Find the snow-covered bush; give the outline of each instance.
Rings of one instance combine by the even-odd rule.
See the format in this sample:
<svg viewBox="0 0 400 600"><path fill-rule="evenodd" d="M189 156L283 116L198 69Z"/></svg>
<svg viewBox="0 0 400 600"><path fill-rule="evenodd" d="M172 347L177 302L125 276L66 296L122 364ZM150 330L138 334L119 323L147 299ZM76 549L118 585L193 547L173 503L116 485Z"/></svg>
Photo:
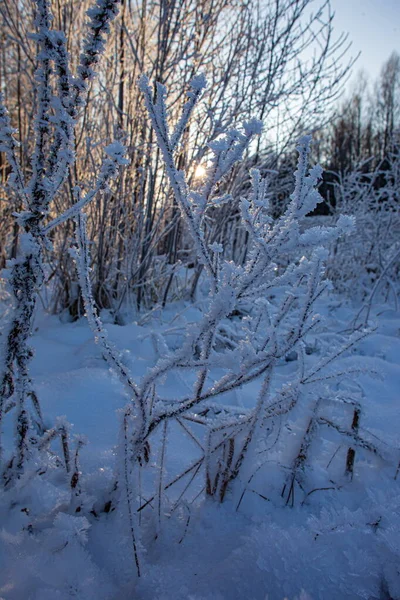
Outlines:
<svg viewBox="0 0 400 600"><path fill-rule="evenodd" d="M327 272L337 291L355 300L367 303L367 309L373 299L393 302L397 305L399 271L398 264L400 225L400 160L399 147L394 146L393 150L383 162L371 173L362 168L337 178L335 185L335 216L350 214L355 216L356 227L352 235L336 241L332 246L327 268Z"/></svg>
<svg viewBox="0 0 400 600"><path fill-rule="evenodd" d="M309 340L323 325L315 305L330 285L324 278L324 265L329 252L324 247L353 230L353 218L346 216L340 218L335 227L315 227L304 230L301 222L323 200L316 189L321 176L321 167L307 168L311 137L301 138L298 147L299 157L294 186L286 212L275 222L269 214L268 183L256 170L251 171L252 191L250 198L241 200L241 217L251 240L251 247L244 266L221 259L223 249L220 243L207 244L203 229L208 211L232 199L218 196L218 185L260 129L259 122L245 123L242 130L231 130L209 144L210 156L208 168L201 187L191 190L184 175L176 166L175 154L191 113L205 85L203 77L194 78L181 118L173 131L169 132L165 87L157 83L155 101L146 77L142 77L140 84L173 192L199 261L204 266L208 291L202 303L201 317L185 329L179 343L171 348L160 333L154 337L160 358L140 381L135 381L117 351L109 341L94 306L89 269L90 263L85 214L81 213L77 218L75 258L87 316L106 359L125 385L131 400L123 411L118 468L110 505L124 506L131 533L137 572L141 573L138 517L147 508L154 509L156 536L160 531L164 517L187 511L190 519L190 503L203 494L223 501L230 489L239 506L250 482L267 461L275 462L285 475L281 494L285 504L295 505L295 489L300 489L304 502L315 487L315 481L308 485L304 465L313 458L311 449L321 429L332 430L350 443L342 471L352 478L355 448L380 455L383 451L359 426L361 408L356 394L339 394L328 382L355 376L364 370L360 364L345 361L335 371L331 365L369 332L362 330L344 339L332 335L315 360ZM199 457L168 479L169 436L178 432L196 445ZM247 386L254 391L254 404L246 407L237 404L235 394ZM276 375L277 367L294 360L297 366L283 383ZM177 392L174 382L183 375L187 393ZM154 451L158 459L154 476ZM289 264L279 258L291 256Z"/></svg>
<svg viewBox="0 0 400 600"><path fill-rule="evenodd" d="M87 27L82 52L75 76L71 72L65 34L51 28L52 16L49 0L36 0L36 31L34 37L37 44L37 66L33 85L36 92L35 135L30 168L24 173L16 153L18 142L7 111L0 96L0 150L5 153L10 167L8 186L11 193L16 194L23 209L15 217L21 229L18 254L8 265L8 278L14 301L14 310L2 339L3 344L0 367L0 470L3 485L9 486L24 473L27 461L45 450L56 435L61 437L65 466L69 474L67 438L65 426L48 427L43 419L38 398L30 374L30 364L33 354L29 341L38 293L45 279L43 260L44 251L51 246L48 235L53 228L75 214L99 192L105 190L118 171L119 165L125 162L123 158L124 148L118 141L106 148L107 156L103 163L95 188L83 197L78 186L74 187L75 205L59 216L47 223L49 212L75 164L75 143L74 130L80 111L85 104L89 87L95 76L95 68L104 49L105 36L118 11L118 0L100 0L89 10ZM4 416L8 413L15 415L14 448L9 456L5 454L1 437ZM33 459L34 470L40 468Z"/></svg>

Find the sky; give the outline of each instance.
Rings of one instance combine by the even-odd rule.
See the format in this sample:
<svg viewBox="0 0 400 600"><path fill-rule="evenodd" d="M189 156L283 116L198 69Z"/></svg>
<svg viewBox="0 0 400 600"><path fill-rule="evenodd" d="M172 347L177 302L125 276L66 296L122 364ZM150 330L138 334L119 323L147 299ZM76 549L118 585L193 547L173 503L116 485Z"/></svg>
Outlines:
<svg viewBox="0 0 400 600"><path fill-rule="evenodd" d="M400 0L331 0L331 5L335 13L335 26L337 34L343 31L349 33L349 39L353 41L351 52L355 56L360 50L362 53L354 68L354 73L361 69L365 70L374 80L378 75L382 66L394 49L400 54Z"/></svg>

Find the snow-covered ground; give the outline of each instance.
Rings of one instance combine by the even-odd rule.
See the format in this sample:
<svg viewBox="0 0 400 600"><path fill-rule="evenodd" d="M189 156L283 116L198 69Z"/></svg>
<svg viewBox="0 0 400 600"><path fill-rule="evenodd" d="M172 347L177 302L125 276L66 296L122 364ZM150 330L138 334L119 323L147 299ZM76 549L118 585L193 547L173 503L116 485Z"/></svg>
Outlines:
<svg viewBox="0 0 400 600"><path fill-rule="evenodd" d="M362 406L360 426L382 451L384 459L357 447L353 480L344 474L348 444L336 432L320 426L304 470L304 491L298 490L293 507L287 506L280 494L285 478L285 448L278 446L263 465L261 460L247 467L247 481L239 480L222 505L201 497L170 515L166 504L159 524L155 524L151 509L143 511L141 526L143 534L143 573L139 581L136 576L126 517L121 505L114 512L81 516L67 511L70 495L65 482L57 480L27 481L0 496L0 598L7 600L103 599L184 600L277 600L298 598L320 600L400 598L400 476L395 479L399 456L400 394L400 313L386 307L375 310L376 331L354 349L353 357L365 371L357 380L340 380L337 390L358 398ZM73 433L87 437L80 461L82 491L88 503L96 496L95 508L110 489L118 459L116 452L120 423L118 412L128 399L118 379L109 370L84 318L76 323L61 323L58 317L41 314L37 316L32 343L35 349L32 374L46 420L51 423L62 414L71 425ZM197 308L176 304L140 323L122 326L107 324L108 333L137 380L154 364L158 352L157 334L162 333L170 345L179 345L180 327L199 318ZM355 311L346 305L332 300L321 305L327 319L324 331L311 339L312 353L329 340L329 331L345 331ZM195 443L170 427L166 464L167 475L171 477L197 456ZM229 402L244 407L253 405L254 398L251 386L229 397ZM300 446L302 430L294 415L286 425L293 447ZM183 392L187 383L182 375L165 380L165 393ZM278 367L278 380L284 381L295 367L296 356ZM151 452L149 468L157 472L160 456L156 446ZM352 406L341 418L351 425ZM5 428L6 440L12 437L11 427ZM266 442L271 444L276 433L272 430Z"/></svg>

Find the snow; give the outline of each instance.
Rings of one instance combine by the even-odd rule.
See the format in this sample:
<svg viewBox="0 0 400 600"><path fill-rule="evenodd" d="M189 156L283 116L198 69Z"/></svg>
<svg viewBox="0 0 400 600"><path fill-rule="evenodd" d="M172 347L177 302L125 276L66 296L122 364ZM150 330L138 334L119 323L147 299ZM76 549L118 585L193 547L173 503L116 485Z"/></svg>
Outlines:
<svg viewBox="0 0 400 600"><path fill-rule="evenodd" d="M61 480L22 481L19 488L0 497L0 597L6 600L86 599L195 600L245 599L264 600L297 599L344 600L380 598L383 574L393 598L400 597L400 578L398 573L400 518L399 480L394 480L398 459L400 408L397 395L400 388L400 312L375 307L376 331L360 342L351 356L367 370L377 369L381 379L361 375L357 383L348 378L337 384L340 390L358 397L362 405L361 426L394 450L391 462L357 449L353 481L344 476L346 446L331 430L321 430L313 455L302 477L309 495L303 498L300 491L293 508L284 505L279 493L286 474L274 464L273 453L257 473L251 465L248 471L251 481L237 511L245 481L239 480L223 504L200 499L171 513L167 505L163 509L161 523L155 530L150 510L143 510L143 571L141 579L136 578L123 504L109 514L83 516L68 513L69 492ZM117 377L111 373L85 320L62 324L57 317L37 314L32 342L35 352L31 370L46 418L52 421L61 413L71 425L72 431L88 438L80 457L81 483L86 498L98 498L111 486L118 459L116 451L120 410L127 404L126 392ZM156 340L164 336L170 346L180 343L182 327L201 316L195 306L176 303L143 324L133 323L125 326L107 325L108 339L120 349L121 359L138 382L154 364L161 349ZM169 425L165 476L168 480L200 456L195 442L176 425ZM354 309L330 296L317 306L326 318L326 329L314 334L311 359L318 362L318 348L329 340L329 332L345 330ZM182 374L167 378L162 386L166 396L184 395L189 383ZM229 396L228 402L251 408L254 404L254 384ZM326 463L340 447L331 465L336 488L311 492L324 479ZM295 357L278 365L275 386L287 379L299 359ZM157 473L160 457L159 438L150 451L150 472ZM290 421L292 441L301 435L302 428L294 413ZM24 511L29 498L30 514Z"/></svg>

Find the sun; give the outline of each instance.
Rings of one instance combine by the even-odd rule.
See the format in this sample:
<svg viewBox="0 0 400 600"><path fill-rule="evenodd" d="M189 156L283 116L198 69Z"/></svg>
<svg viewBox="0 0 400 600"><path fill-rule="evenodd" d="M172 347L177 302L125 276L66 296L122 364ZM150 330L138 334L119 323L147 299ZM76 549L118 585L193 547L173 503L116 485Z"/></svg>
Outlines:
<svg viewBox="0 0 400 600"><path fill-rule="evenodd" d="M195 177L198 178L203 178L206 174L206 169L203 165L199 164L200 165L197 165L195 172Z"/></svg>

